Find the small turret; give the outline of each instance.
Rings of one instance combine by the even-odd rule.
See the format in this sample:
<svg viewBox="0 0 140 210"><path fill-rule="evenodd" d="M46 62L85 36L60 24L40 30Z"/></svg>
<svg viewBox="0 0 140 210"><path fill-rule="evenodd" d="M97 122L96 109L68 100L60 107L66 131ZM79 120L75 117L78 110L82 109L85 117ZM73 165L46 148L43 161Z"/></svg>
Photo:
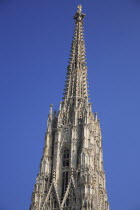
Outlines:
<svg viewBox="0 0 140 210"><path fill-rule="evenodd" d="M53 116L53 106L54 105L50 104L50 109L47 122L47 132L51 133L52 132L52 128Z"/></svg>

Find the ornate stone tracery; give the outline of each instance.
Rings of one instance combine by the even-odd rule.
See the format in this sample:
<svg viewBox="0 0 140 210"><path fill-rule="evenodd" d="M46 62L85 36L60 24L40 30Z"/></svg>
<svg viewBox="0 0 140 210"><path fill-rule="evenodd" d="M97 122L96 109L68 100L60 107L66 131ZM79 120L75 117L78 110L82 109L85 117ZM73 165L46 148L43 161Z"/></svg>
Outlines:
<svg viewBox="0 0 140 210"><path fill-rule="evenodd" d="M32 196L32 202L30 210L109 210L109 206L107 196L105 182L105 175L103 167L102 148L102 142L100 124L96 113L94 114L88 97L87 72L85 53L85 49L83 27L83 20L85 16L82 12L82 8L80 4L74 17L75 23L74 37L72 41L71 51L69 64L67 69L67 73L65 89L63 101L60 104L59 112L53 111L53 106L51 105L47 124L47 131L45 137L45 142L43 156L40 165L40 171L37 177L35 187Z"/></svg>

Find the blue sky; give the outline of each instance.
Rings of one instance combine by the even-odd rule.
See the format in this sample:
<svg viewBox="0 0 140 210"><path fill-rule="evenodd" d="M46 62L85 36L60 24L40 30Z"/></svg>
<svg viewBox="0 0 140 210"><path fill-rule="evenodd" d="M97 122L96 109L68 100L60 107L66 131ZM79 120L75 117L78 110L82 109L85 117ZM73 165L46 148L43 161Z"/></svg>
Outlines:
<svg viewBox="0 0 140 210"><path fill-rule="evenodd" d="M90 97L93 104L93 111L98 113L101 123L103 138L104 163L107 179L107 188L111 210L140 210L140 111L140 0L50 0L26 0L22 1L18 0L0 0L0 138L1 142L0 153L0 164L1 168L0 179L0 210L27 210L29 207L35 179L39 169L39 164L43 149L46 124L49 108L49 104L53 103L55 108L57 109L61 100L62 96L72 37L74 25L73 16L79 3L83 4L83 10L86 14L85 23L85 36L86 44Z"/></svg>

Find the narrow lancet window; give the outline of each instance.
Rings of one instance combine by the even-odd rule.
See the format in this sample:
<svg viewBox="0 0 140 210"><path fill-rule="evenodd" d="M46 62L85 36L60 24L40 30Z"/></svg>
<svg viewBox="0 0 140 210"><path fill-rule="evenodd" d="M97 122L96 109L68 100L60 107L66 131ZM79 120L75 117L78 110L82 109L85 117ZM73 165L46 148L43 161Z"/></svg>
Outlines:
<svg viewBox="0 0 140 210"><path fill-rule="evenodd" d="M63 155L63 157L62 162L63 160L62 165L62 199L63 197L65 192L68 185L69 173L69 158L70 154L69 156L69 150L67 149L65 149Z"/></svg>

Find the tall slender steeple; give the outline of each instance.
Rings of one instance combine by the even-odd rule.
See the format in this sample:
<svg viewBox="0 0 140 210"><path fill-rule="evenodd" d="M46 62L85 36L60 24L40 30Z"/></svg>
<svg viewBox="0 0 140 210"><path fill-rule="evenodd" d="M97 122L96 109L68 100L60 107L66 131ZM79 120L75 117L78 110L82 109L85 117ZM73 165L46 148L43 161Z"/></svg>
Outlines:
<svg viewBox="0 0 140 210"><path fill-rule="evenodd" d="M32 203L30 209L33 210L109 210L109 207L106 190L105 173L103 167L102 144L102 139L100 125L97 115L92 112L91 103L89 103L87 85L87 70L85 54L85 47L83 29L83 20L85 16L82 12L82 7L80 4L74 17L75 21L75 26L74 35L71 48L71 54L69 64L67 69L67 73L64 96L62 102L60 102L60 108L58 113L54 112L51 104L49 112L47 130L45 137L45 144L43 154L40 165L40 170L37 176L35 187L32 196Z"/></svg>
<svg viewBox="0 0 140 210"><path fill-rule="evenodd" d="M67 70L67 76L66 87L64 97L65 101L66 100L70 98L88 99L87 86L87 78L86 80L87 72L86 62L85 53L85 48L83 28L83 20L85 16L86 15L82 13L82 6L80 5L79 4L78 9L74 17L75 21L75 25L74 36L72 42L70 58L69 64Z"/></svg>

